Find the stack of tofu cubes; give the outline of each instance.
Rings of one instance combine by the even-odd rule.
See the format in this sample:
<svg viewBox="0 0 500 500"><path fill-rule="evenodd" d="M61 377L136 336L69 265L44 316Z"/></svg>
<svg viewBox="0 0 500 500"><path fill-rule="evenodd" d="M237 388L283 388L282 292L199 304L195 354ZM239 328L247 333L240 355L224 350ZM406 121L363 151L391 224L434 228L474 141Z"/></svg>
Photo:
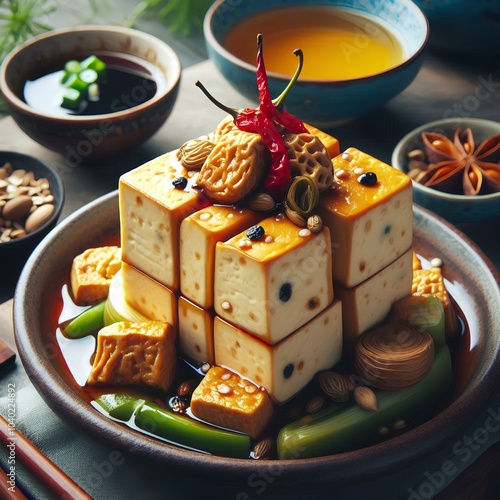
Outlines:
<svg viewBox="0 0 500 500"><path fill-rule="evenodd" d="M344 172L320 201L318 212L323 221L323 228L317 232L301 228L280 213L271 215L242 208L209 204L194 186L197 174L182 167L174 150L122 175L119 185L123 293L127 303L148 318L171 323L179 334L178 342L182 354L193 361L223 366L265 388L278 403L285 402L302 389L320 370L332 368L360 334L384 318L393 302L411 293L412 273L412 206L411 181L403 174L354 148L333 159L335 172ZM376 173L377 186L363 186L358 180L360 169ZM181 189L173 187L172 181L180 177L188 179L187 187ZM246 231L257 224L264 233L255 239Z"/></svg>

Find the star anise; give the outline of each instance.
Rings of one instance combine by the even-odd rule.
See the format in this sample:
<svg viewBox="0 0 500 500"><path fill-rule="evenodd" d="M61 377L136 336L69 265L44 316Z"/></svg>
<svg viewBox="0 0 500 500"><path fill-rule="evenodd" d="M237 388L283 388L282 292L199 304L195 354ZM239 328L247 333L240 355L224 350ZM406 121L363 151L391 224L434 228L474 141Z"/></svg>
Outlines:
<svg viewBox="0 0 500 500"><path fill-rule="evenodd" d="M418 179L420 183L438 190L458 194L474 195L490 193L500 191L500 133L485 140L476 147L471 129L462 130L457 127L452 141L442 134L433 132L423 132L422 136L426 157L429 164L426 170L422 172Z"/></svg>

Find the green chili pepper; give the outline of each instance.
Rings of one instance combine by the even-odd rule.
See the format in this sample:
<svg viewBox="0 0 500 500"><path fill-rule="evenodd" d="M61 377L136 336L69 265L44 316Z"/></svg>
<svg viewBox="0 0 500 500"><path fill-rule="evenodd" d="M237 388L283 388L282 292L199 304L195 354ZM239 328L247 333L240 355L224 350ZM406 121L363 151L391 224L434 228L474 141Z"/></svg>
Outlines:
<svg viewBox="0 0 500 500"><path fill-rule="evenodd" d="M312 415L305 417L282 428L277 439L278 459L297 459L329 455L346 451L363 445L369 437L374 435L380 426L389 425L396 420L409 418L416 415L424 409L442 398L450 386L452 373L450 352L446 345L436 345L434 365L421 381L409 387L396 391L387 391L375 390L379 409L375 412L367 411L354 404L343 407L333 406Z"/></svg>
<svg viewBox="0 0 500 500"><path fill-rule="evenodd" d="M250 453L250 439L248 435L229 431L211 426L167 410L154 403L146 402L138 409L135 419L135 423L139 428L184 446L207 452L212 454L237 458L248 458Z"/></svg>
<svg viewBox="0 0 500 500"><path fill-rule="evenodd" d="M146 401L124 393L118 393L116 394L104 394L96 398L94 401L113 417L127 422L132 416L136 409Z"/></svg>
<svg viewBox="0 0 500 500"><path fill-rule="evenodd" d="M104 326L104 311L106 300L100 303L91 307L83 312L75 318L63 329L63 333L66 337L74 339L83 337Z"/></svg>

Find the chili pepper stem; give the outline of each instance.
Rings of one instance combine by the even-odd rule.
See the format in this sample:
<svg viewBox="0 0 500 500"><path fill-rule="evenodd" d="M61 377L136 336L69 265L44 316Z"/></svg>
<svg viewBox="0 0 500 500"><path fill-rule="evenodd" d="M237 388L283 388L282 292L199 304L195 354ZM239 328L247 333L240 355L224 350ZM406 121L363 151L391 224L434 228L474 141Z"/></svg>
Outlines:
<svg viewBox="0 0 500 500"><path fill-rule="evenodd" d="M293 54L299 57L299 61L298 66L292 78L282 93L276 98L272 101L275 106L279 109L282 107L284 100L297 80L302 70L303 64L303 53L301 49L294 49Z"/></svg>
<svg viewBox="0 0 500 500"><path fill-rule="evenodd" d="M235 118L238 116L239 111L233 108L231 108L225 105L212 96L200 81L195 81L195 85L200 88L210 101L215 104L215 105Z"/></svg>

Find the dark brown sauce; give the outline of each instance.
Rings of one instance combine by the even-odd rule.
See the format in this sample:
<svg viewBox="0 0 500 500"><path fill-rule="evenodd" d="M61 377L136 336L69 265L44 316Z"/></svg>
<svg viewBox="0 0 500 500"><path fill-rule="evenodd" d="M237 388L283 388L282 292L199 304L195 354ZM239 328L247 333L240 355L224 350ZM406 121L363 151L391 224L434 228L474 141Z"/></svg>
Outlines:
<svg viewBox="0 0 500 500"><path fill-rule="evenodd" d="M137 57L111 52L104 52L95 54L107 64L106 82L99 84L99 99L95 101L86 99L80 109L73 111L60 106L63 87L61 81L64 63L55 68L48 69L41 75L35 75L25 83L24 92L24 101L33 108L48 115L65 116L77 115L88 116L109 114L136 107L152 99L156 94L164 79L160 71L153 65Z"/></svg>

